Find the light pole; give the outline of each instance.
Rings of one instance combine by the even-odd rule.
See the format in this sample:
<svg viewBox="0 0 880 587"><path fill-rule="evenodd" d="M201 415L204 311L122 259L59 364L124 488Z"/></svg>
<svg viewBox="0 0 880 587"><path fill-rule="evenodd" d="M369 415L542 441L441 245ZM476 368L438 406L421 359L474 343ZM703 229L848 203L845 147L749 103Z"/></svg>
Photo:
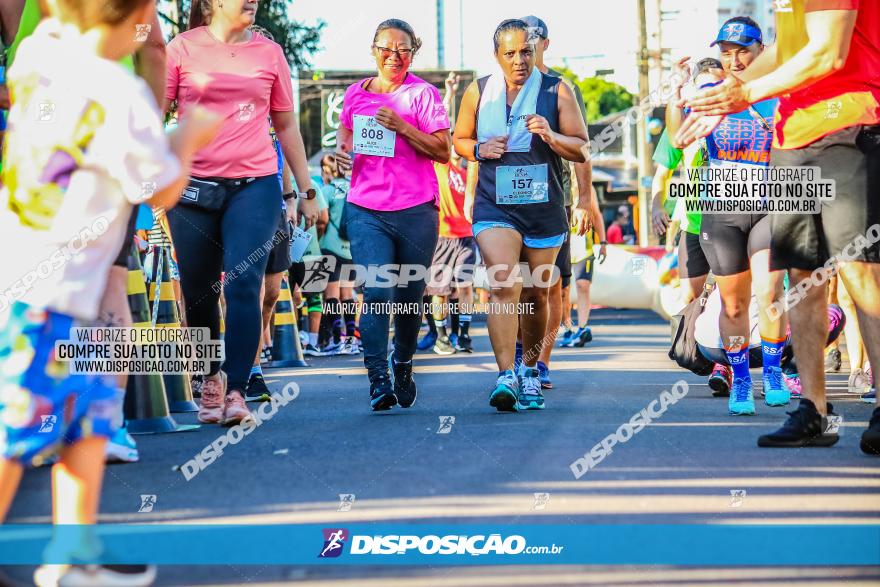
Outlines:
<svg viewBox="0 0 880 587"><path fill-rule="evenodd" d="M649 189L644 182L651 177L651 158L650 147L647 142L646 119L648 114L643 112L638 118L637 127L638 185L639 202L638 217L638 227L639 243L643 246L648 245L650 208L649 203ZM649 93L649 56L646 20L646 0L638 0L639 38L638 69L639 74L638 83L639 105L646 104Z"/></svg>

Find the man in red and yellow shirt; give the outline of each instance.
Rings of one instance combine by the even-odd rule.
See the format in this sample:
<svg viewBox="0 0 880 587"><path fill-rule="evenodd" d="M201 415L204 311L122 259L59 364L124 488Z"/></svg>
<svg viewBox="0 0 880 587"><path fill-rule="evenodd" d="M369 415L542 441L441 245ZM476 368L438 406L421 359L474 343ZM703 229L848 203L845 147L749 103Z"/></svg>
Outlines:
<svg viewBox="0 0 880 587"><path fill-rule="evenodd" d="M857 307L860 330L872 365L880 365L880 3L876 0L776 0L777 42L740 77L729 76L722 85L699 94L687 104L703 116L687 121L680 134L684 140L704 134L717 117L763 99L779 96L772 162L773 166L813 166L821 168L822 178L836 180L836 199L823 204L818 214L775 214L772 225L771 268L788 269L793 290L789 292L791 331L805 399L781 429L759 439L759 446L830 446L838 440L836 432L826 432L827 410L822 350L827 332L825 321L815 319L825 315L827 278L831 269L837 268ZM861 440L862 451L880 456L880 411L877 407Z"/></svg>

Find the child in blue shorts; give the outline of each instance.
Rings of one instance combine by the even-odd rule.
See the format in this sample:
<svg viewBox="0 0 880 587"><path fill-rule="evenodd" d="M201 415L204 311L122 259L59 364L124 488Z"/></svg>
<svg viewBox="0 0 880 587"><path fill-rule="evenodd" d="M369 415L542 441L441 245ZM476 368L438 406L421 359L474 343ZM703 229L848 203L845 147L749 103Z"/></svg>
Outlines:
<svg viewBox="0 0 880 587"><path fill-rule="evenodd" d="M69 339L71 327L93 326L110 269L119 251L133 205L146 201L152 206L173 207L185 187L192 155L214 137L220 118L195 108L172 135L165 135L159 108L147 85L116 62L138 49L137 23L154 22L155 0L56 0L57 11L24 40L6 77L12 100L5 139L0 198L0 246L5 252L0 259L0 522L5 518L25 467L58 458L52 469L54 523L84 526L96 523L107 439L117 429L122 393L111 376L69 373L69 364L55 358L55 342ZM74 564L57 567L58 576L37 580L42 585L64 578L77 584L114 584L113 569Z"/></svg>

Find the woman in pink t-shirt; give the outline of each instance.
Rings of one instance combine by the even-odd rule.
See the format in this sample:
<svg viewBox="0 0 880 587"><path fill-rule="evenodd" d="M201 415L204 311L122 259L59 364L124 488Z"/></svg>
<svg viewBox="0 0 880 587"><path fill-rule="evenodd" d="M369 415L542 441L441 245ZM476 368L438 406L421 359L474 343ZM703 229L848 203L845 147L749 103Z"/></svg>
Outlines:
<svg viewBox="0 0 880 587"><path fill-rule="evenodd" d="M378 75L351 85L345 93L337 139L337 165L342 172L353 169L344 220L354 264L361 267L406 265L423 270L430 266L438 234L438 187L432 161L449 162L451 143L448 116L438 89L408 71L421 43L410 25L398 18L381 22L375 33L372 48ZM360 330L371 387L371 406L373 410L386 410L398 403L403 407L410 407L416 399L416 387L412 377L412 362L421 321L421 302L425 286L424 272L419 278L413 278L413 271L402 267L392 280L366 280ZM400 304L394 309L395 333L392 360L386 360L390 303Z"/></svg>
<svg viewBox="0 0 880 587"><path fill-rule="evenodd" d="M194 156L191 181L179 204L167 214L178 257L188 327L210 327L212 339L219 339L219 299L221 272L225 272L224 292L227 304L224 372L218 363L213 363L201 389L200 422L238 423L248 414L244 396L250 370L261 338L261 284L279 220L282 196L277 176L277 158L269 130L270 119L299 189L309 189L300 196L314 197L302 140L295 117L289 66L280 45L248 29L254 22L258 3L253 0L194 0L189 30L172 39L167 48L166 101L176 100L180 116L199 105L220 114L225 120L214 140ZM299 206L310 224L315 221L317 207L314 199Z"/></svg>

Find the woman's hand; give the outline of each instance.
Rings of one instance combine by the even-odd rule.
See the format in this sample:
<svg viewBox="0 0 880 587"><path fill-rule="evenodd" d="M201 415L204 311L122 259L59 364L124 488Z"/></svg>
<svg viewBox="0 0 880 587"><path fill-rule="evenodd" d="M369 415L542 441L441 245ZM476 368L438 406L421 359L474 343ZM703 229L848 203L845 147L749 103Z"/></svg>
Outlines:
<svg viewBox="0 0 880 587"><path fill-rule="evenodd" d="M305 230L308 230L312 226L316 224L319 215L320 209L316 198L311 199L311 200L300 197L298 201L299 206L299 210L305 218Z"/></svg>
<svg viewBox="0 0 880 587"><path fill-rule="evenodd" d="M381 107L377 112L375 116L377 122L389 130L396 132L401 132L410 125L391 109L387 107Z"/></svg>
<svg viewBox="0 0 880 587"><path fill-rule="evenodd" d="M585 201L582 197L572 209L571 227L575 230L577 235L582 236L586 234L592 227L592 220L590 212L590 201Z"/></svg>
<svg viewBox="0 0 880 587"><path fill-rule="evenodd" d="M344 174L352 170L352 158L346 150L341 146L337 146L335 153L335 161L337 172L340 174Z"/></svg>
<svg viewBox="0 0 880 587"><path fill-rule="evenodd" d="M497 136L499 137L494 137L483 143L479 143L479 153L481 158L488 159L498 159L502 157L506 151L507 144L508 140L508 136Z"/></svg>
<svg viewBox="0 0 880 587"><path fill-rule="evenodd" d="M551 128L547 119L542 116L535 114L527 116L526 121L526 127L530 133L539 135L546 143L552 142L554 132Z"/></svg>

